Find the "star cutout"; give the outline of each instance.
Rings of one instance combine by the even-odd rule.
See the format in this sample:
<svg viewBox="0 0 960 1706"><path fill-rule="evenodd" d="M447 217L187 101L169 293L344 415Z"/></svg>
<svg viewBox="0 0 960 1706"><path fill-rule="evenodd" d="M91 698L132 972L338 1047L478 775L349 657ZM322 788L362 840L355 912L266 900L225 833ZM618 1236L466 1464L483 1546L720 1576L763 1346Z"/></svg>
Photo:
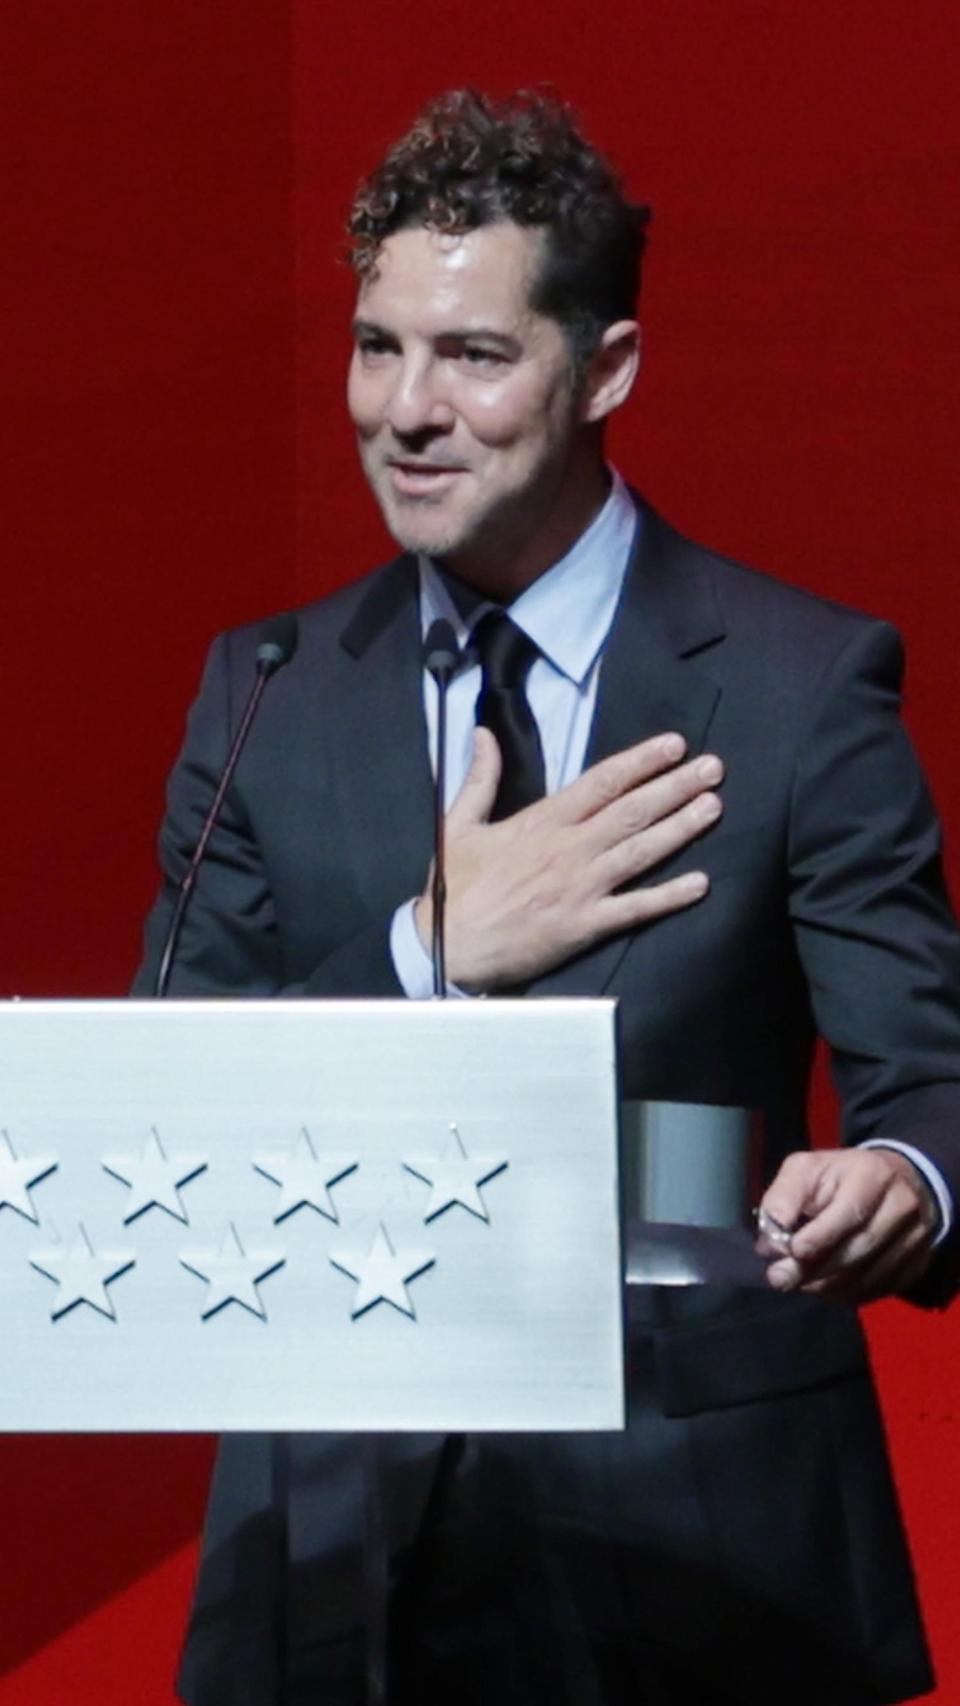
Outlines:
<svg viewBox="0 0 960 1706"><path fill-rule="evenodd" d="M229 1222L218 1250L187 1251L180 1254L181 1264L198 1277L208 1282L209 1289L201 1315L204 1321L231 1303L235 1303L262 1319L268 1319L256 1288L260 1282L285 1264L286 1256L281 1250L246 1252L234 1224Z"/></svg>
<svg viewBox="0 0 960 1706"><path fill-rule="evenodd" d="M438 1158L415 1157L403 1161L403 1166L432 1187L423 1220L427 1223L455 1205L461 1206L476 1217L489 1223L489 1216L478 1188L508 1167L507 1157L468 1156L456 1123L451 1121L449 1139L443 1156Z"/></svg>
<svg viewBox="0 0 960 1706"><path fill-rule="evenodd" d="M330 1251L330 1262L341 1271L359 1282L351 1314L354 1319L384 1301L414 1320L416 1316L406 1288L407 1284L434 1264L435 1256L431 1251L411 1249L399 1254L395 1251L385 1227L381 1222L366 1253L340 1248Z"/></svg>
<svg viewBox="0 0 960 1706"><path fill-rule="evenodd" d="M155 1206L185 1224L189 1223L178 1189L205 1170L208 1164L207 1158L198 1156L167 1156L158 1133L154 1126L145 1142L139 1156L102 1156L102 1165L109 1174L131 1187L124 1218L125 1226Z"/></svg>
<svg viewBox="0 0 960 1706"><path fill-rule="evenodd" d="M328 1153L318 1157L308 1130L304 1126L291 1155L261 1154L253 1156L253 1166L260 1173L281 1187L281 1195L278 1209L274 1216L274 1224L278 1223L301 1207L311 1207L338 1225L339 1218L328 1188L358 1168L358 1161L355 1156L343 1153Z"/></svg>
<svg viewBox="0 0 960 1706"><path fill-rule="evenodd" d="M51 1319L56 1320L83 1302L111 1320L116 1320L116 1312L106 1290L107 1285L134 1266L135 1258L133 1251L95 1251L82 1223L78 1223L76 1237L70 1246L35 1253L28 1258L32 1266L58 1285L58 1292L55 1306L51 1312Z"/></svg>
<svg viewBox="0 0 960 1706"><path fill-rule="evenodd" d="M33 1157L29 1159L18 1159L8 1132L4 1129L0 1134L0 1211L7 1206L34 1224L39 1225L39 1219L34 1210L28 1190L56 1169L58 1162L56 1157Z"/></svg>

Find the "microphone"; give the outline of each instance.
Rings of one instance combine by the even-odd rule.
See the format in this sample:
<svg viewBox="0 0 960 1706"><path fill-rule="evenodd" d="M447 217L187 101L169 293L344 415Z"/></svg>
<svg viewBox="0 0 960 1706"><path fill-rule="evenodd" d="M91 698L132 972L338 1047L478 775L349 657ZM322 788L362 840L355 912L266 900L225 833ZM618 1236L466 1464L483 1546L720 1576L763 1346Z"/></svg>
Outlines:
<svg viewBox="0 0 960 1706"><path fill-rule="evenodd" d="M442 999L446 996L445 949L444 931L446 890L445 879L445 792L448 686L460 660L460 651L452 624L444 618L437 618L431 625L424 644L423 666L435 681L437 689L437 736L434 802L434 863L432 887L432 951L434 996Z"/></svg>
<svg viewBox="0 0 960 1706"><path fill-rule="evenodd" d="M441 677L447 685L460 660L460 653L452 623L445 619L439 618L434 620L428 631L424 645L424 666L439 684Z"/></svg>
<svg viewBox="0 0 960 1706"><path fill-rule="evenodd" d="M298 621L294 613L281 613L263 624L263 637L255 652L255 680L232 742L210 807L193 854L178 888L175 906L165 939L154 987L154 996L159 999L166 995L180 934L196 881L197 873L220 815L225 797L260 703L267 681L294 656L298 638Z"/></svg>
<svg viewBox="0 0 960 1706"><path fill-rule="evenodd" d="M264 638L258 646L255 655L258 675L268 678L291 660L296 650L298 639L298 618L291 612L282 612L263 624Z"/></svg>

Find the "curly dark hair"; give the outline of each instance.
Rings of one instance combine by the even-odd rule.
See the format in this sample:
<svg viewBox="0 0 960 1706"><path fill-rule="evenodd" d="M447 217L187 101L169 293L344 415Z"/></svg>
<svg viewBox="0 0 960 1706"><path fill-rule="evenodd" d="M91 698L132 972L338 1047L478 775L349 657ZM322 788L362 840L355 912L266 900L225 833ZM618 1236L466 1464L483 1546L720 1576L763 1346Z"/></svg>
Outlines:
<svg viewBox="0 0 960 1706"><path fill-rule="evenodd" d="M453 235L503 220L545 231L543 260L531 296L532 308L557 320L565 330L578 366L590 357L605 327L634 314L650 208L627 201L615 169L582 135L569 108L550 93L521 91L501 101L470 89L449 91L432 100L356 193L349 220L352 264L361 278L372 276L381 244L398 229L420 225Z"/></svg>

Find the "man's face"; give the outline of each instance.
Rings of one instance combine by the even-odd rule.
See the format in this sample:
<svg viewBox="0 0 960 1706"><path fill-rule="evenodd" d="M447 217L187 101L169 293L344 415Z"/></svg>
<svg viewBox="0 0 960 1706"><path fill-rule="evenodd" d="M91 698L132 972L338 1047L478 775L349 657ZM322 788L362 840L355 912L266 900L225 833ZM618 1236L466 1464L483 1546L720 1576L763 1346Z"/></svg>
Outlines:
<svg viewBox="0 0 960 1706"><path fill-rule="evenodd" d="M347 395L363 465L392 534L405 549L442 557L482 578L484 563L522 549L558 506L579 427L571 352L559 323L530 309L529 298L540 256L540 234L503 221L453 238L418 227L397 231L381 247L374 275L360 287Z"/></svg>

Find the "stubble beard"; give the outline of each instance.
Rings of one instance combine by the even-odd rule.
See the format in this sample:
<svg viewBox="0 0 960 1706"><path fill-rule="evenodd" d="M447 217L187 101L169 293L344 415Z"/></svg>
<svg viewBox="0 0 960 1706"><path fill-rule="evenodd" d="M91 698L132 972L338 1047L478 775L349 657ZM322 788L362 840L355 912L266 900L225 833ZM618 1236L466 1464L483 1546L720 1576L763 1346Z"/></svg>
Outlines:
<svg viewBox="0 0 960 1706"><path fill-rule="evenodd" d="M414 497L399 497L389 489L389 470L375 470L367 465L365 471L387 529L403 551L432 558L447 558L455 555L472 544L478 533L482 533L484 517L468 514L459 518L453 515L445 523L437 514L445 500L427 494Z"/></svg>
<svg viewBox="0 0 960 1706"><path fill-rule="evenodd" d="M440 508L441 500L426 496L400 500L388 489L388 473L381 482L367 469L368 476L388 531L403 551L442 561L456 574L459 566L469 565L474 572L486 561L501 565L509 562L537 528L536 516L544 505L544 491L557 485L557 469L540 469L539 477L528 485L502 494L496 502L441 523L438 518L431 522L429 513Z"/></svg>
<svg viewBox="0 0 960 1706"><path fill-rule="evenodd" d="M519 484L477 503L442 524L437 517L431 521L431 513L440 509L444 499L427 494L401 498L391 489L389 466L360 449L362 466L388 530L403 551L439 560L473 584L482 584L488 565L500 571L523 551L555 507L570 468L569 452L572 441L569 431L559 433L547 452Z"/></svg>

